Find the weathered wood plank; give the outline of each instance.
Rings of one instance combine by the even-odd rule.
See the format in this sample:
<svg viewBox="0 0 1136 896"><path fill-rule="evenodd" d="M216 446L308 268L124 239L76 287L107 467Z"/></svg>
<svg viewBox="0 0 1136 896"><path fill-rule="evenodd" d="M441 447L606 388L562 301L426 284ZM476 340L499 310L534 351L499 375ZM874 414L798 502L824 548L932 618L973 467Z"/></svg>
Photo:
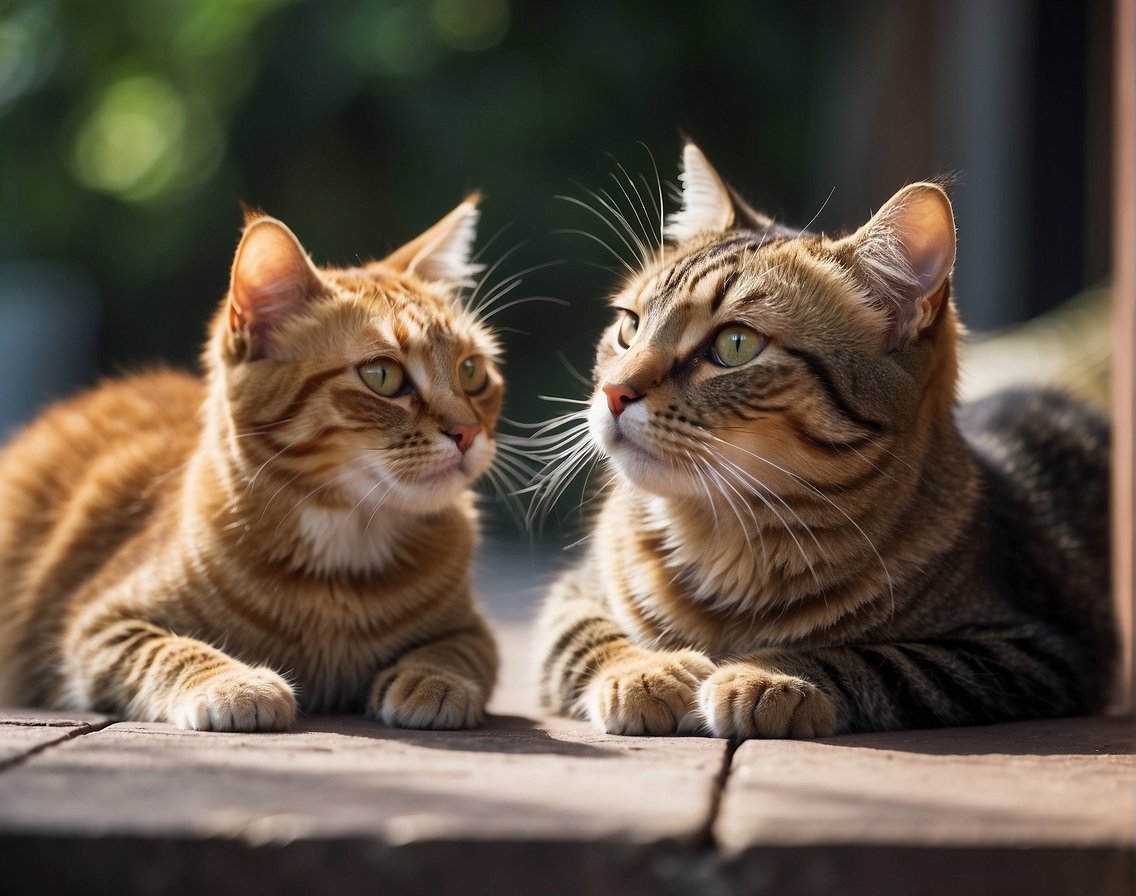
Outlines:
<svg viewBox="0 0 1136 896"><path fill-rule="evenodd" d="M868 847L998 848L1132 848L1136 773L1131 719L1100 718L1034 722L979 728L850 736L810 742L754 741L743 744L735 756L714 833L725 850L735 853L756 847L816 845L853 845Z"/></svg>
<svg viewBox="0 0 1136 896"><path fill-rule="evenodd" d="M207 734L184 732L160 724L120 723L37 755L7 773L0 791L0 832L83 834L87 836L224 837L256 844L288 843L298 839L362 837L397 845L425 841L547 840L693 843L706 835L714 795L726 752L726 742L700 738L624 739L597 734L569 722L544 729L520 718L496 718L488 730L465 732L415 732L386 729L359 717L326 717L303 721L294 732L282 734Z"/></svg>
<svg viewBox="0 0 1136 896"><path fill-rule="evenodd" d="M77 734L89 732L109 722L107 718L96 714L71 714L61 718L59 714L46 711L21 709L5 710L0 709L0 772L30 754L54 744L68 740Z"/></svg>
<svg viewBox="0 0 1136 896"><path fill-rule="evenodd" d="M714 831L723 855L714 877L723 893L872 895L888 892L941 896L1000 896L1007 893L1029 893L1033 896L1131 896L1136 870L1133 829L1136 776L1131 719L1066 719L980 728L861 735L808 742L747 742L735 754Z"/></svg>

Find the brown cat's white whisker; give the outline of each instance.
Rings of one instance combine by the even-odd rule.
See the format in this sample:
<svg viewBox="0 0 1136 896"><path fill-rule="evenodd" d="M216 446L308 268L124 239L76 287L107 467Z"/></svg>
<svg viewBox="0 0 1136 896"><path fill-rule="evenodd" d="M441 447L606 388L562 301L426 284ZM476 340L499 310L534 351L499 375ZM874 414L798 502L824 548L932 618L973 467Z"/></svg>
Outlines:
<svg viewBox="0 0 1136 896"><path fill-rule="evenodd" d="M567 356L562 350L557 350L557 358L570 375L579 383L587 388L591 388L593 384L590 378L583 375L572 365Z"/></svg>
<svg viewBox="0 0 1136 896"><path fill-rule="evenodd" d="M624 273L633 277L636 269L614 248L605 240L590 232L572 228L560 228L556 233L578 236L583 237L596 243L603 248L618 262ZM557 197L578 204L591 211L590 207L571 197ZM602 266L596 265L602 269L609 270Z"/></svg>
<svg viewBox="0 0 1136 896"><path fill-rule="evenodd" d="M587 406L591 406L591 401L587 399L578 399L566 397L543 395L537 395L540 400L554 402Z"/></svg>
<svg viewBox="0 0 1136 896"><path fill-rule="evenodd" d="M619 207L618 201L605 189L601 188L597 191L587 191L592 197L604 207L611 218L623 230L632 249L640 263L648 261L653 254L645 243L644 238Z"/></svg>
<svg viewBox="0 0 1136 896"><path fill-rule="evenodd" d="M535 520L544 518L571 483L584 468L598 459L599 452L587 437L587 427L582 427L574 443L570 443L555 458L548 461L543 469L534 479L531 489L533 496L526 519L530 528Z"/></svg>
<svg viewBox="0 0 1136 896"><path fill-rule="evenodd" d="M749 490L757 496L774 500L789 513L802 529L806 531L823 557L826 552L807 523L786 499L780 496L777 491L752 473L724 456L719 456L715 461L724 465L727 471L733 476L740 486Z"/></svg>
<svg viewBox="0 0 1136 896"><path fill-rule="evenodd" d="M690 449L682 449L690 464L690 468L707 499L707 503L713 516L715 529L719 529L721 524L718 518L716 504L714 497L711 491L700 459L696 457Z"/></svg>
<svg viewBox="0 0 1136 896"><path fill-rule="evenodd" d="M583 190L600 206L597 208L586 202L567 196L556 197L573 203L587 210L599 219L623 245L636 261L642 261L646 256L640 239L616 207L594 190ZM614 253L618 259L624 260L622 254Z"/></svg>
<svg viewBox="0 0 1136 896"><path fill-rule="evenodd" d="M535 458L542 460L546 458L554 459L558 452L568 444L588 435L589 427L586 420L580 420L578 414L573 414L570 419L561 420L554 425L550 425L537 431L528 439L530 451Z"/></svg>
<svg viewBox="0 0 1136 896"><path fill-rule="evenodd" d="M613 233L638 262L642 263L647 258L641 237L606 190L601 189L597 191L588 189L576 184L596 205L568 196L560 196L556 198L571 202L584 208L601 221L609 231Z"/></svg>
<svg viewBox="0 0 1136 896"><path fill-rule="evenodd" d="M730 494L737 498L737 503L745 508L753 524L752 532L757 538L762 550L763 561L767 566L770 562L768 548L765 538L765 529L757 519L755 511L736 486L724 472L712 463L707 462L705 469L707 473L718 487L721 494L727 499L727 503L738 522L739 528L743 536L749 535L749 531L734 501L730 500ZM757 495L759 501L764 504L776 515L760 495ZM805 557L807 564L809 558Z"/></svg>
<svg viewBox="0 0 1136 896"><path fill-rule="evenodd" d="M745 449L712 433L706 433L709 437L736 450L741 451L756 460L770 467L789 478L834 509L853 527L872 552L884 576L889 596L889 601L893 607L895 602L894 589L890 572L880 552L872 540L864 530L861 524L819 489L797 474L771 461L767 458Z"/></svg>
<svg viewBox="0 0 1136 896"><path fill-rule="evenodd" d="M785 518L772 502L777 501L804 529L812 539L817 548L823 555L823 549L813 532L794 510L774 491L769 489L754 477L724 458L718 458L719 463L723 464L725 468L719 468L741 502L745 500L741 491L743 489L753 496L773 514L783 531L790 536L817 588L821 589L821 581L814 564L813 559Z"/></svg>
<svg viewBox="0 0 1136 896"><path fill-rule="evenodd" d="M630 221L621 215L626 227L634 232L641 254L641 260L645 262L657 258L658 252L658 243L651 239L651 228L646 219L648 212L644 201L634 181L620 163L616 162L618 168L623 175L623 181L614 172L610 172L611 179L616 183L631 209L638 227L633 229ZM625 185L625 181L635 194L637 202L632 199ZM651 240L650 246L646 240Z"/></svg>
<svg viewBox="0 0 1136 896"><path fill-rule="evenodd" d="M548 444L554 444L564 439L569 430L574 434L582 428L587 428L590 403L564 399L554 399L569 404L584 404L582 408L570 411L533 425L535 431L523 439L529 447L542 447Z"/></svg>

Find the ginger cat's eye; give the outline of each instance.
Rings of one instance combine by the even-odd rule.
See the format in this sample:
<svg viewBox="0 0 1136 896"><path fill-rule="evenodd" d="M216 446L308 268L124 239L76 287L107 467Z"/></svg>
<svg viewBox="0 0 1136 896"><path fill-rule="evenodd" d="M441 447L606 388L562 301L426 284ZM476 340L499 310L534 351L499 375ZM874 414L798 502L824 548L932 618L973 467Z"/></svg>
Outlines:
<svg viewBox="0 0 1136 896"><path fill-rule="evenodd" d="M736 367L754 359L765 346L767 339L748 327L738 326L728 326L719 332L710 347L710 357L713 362L724 367Z"/></svg>
<svg viewBox="0 0 1136 896"><path fill-rule="evenodd" d="M392 397L397 395L402 391L405 384L405 375L403 369L398 363L391 360L383 359L361 365L358 369L360 377L366 386L379 395L385 397Z"/></svg>
<svg viewBox="0 0 1136 896"><path fill-rule="evenodd" d="M460 385L466 394L475 395L483 391L489 383L489 374L487 364L484 358L480 356L472 356L465 359L460 363L458 372Z"/></svg>
<svg viewBox="0 0 1136 896"><path fill-rule="evenodd" d="M623 311L623 316L619 328L617 336L620 345L627 349L633 341L636 335L639 323L639 317L631 311Z"/></svg>

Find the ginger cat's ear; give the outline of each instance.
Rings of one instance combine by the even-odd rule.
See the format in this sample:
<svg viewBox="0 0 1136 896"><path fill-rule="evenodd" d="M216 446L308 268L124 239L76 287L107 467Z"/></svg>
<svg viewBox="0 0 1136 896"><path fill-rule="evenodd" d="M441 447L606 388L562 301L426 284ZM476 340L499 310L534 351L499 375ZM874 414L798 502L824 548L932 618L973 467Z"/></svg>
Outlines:
<svg viewBox="0 0 1136 896"><path fill-rule="evenodd" d="M446 281L461 285L472 285L473 278L483 269L483 265L474 263L471 258L479 214L478 205L480 194L473 193L441 220L413 240L398 249L378 264L401 273L413 274L426 281Z"/></svg>
<svg viewBox="0 0 1136 896"><path fill-rule="evenodd" d="M683 147L682 170L679 176L682 186L683 208L667 217L664 229L664 239L674 242L681 242L703 232L720 232L736 227L766 228L772 225L772 220L751 208L739 196L720 176L697 145L688 140Z"/></svg>
<svg viewBox="0 0 1136 896"><path fill-rule="evenodd" d="M869 288L870 300L889 311L891 328L884 336L884 349L891 351L910 335L919 336L934 322L949 293L947 282L955 261L956 241L952 207L944 190L934 183L917 183L900 190L852 238L856 263Z"/></svg>
<svg viewBox="0 0 1136 896"><path fill-rule="evenodd" d="M311 297L322 293L325 287L309 257L291 230L280 221L267 216L259 217L249 214L246 218L246 227L234 258L228 300L229 309L228 322L230 332L248 334L252 342L249 354L255 358L276 356L272 332L281 324L304 307Z"/></svg>

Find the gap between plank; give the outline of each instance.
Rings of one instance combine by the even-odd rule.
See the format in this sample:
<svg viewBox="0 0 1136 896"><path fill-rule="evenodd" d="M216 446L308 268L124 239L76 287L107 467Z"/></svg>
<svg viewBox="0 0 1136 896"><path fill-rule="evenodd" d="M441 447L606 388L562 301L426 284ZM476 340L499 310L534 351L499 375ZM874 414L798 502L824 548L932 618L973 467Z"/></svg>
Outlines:
<svg viewBox="0 0 1136 896"><path fill-rule="evenodd" d="M706 820L693 843L694 850L710 851L716 854L719 846L714 831L732 768L733 759L742 742L728 739L720 768L713 782L711 798Z"/></svg>
<svg viewBox="0 0 1136 896"><path fill-rule="evenodd" d="M83 723L78 727L52 740L33 746L25 752L6 760L0 760L0 774L25 762L30 758L51 748L82 736L97 732L114 723L113 719L102 723ZM40 726L17 724L22 727L43 727L50 728L58 726L47 725Z"/></svg>

